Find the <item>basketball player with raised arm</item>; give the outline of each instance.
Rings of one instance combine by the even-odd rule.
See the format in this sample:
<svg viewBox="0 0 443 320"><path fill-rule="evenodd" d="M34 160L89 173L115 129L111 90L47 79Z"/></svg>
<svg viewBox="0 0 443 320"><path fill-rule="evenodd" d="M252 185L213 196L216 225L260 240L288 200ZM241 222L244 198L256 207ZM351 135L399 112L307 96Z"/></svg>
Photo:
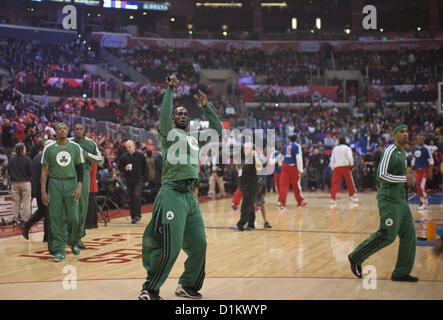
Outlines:
<svg viewBox="0 0 443 320"><path fill-rule="evenodd" d="M204 142L198 131L199 141L195 138L197 132L189 132L189 118L187 108L180 106L173 109L173 89L178 85L179 81L176 76L172 75L167 78L168 87L163 98L160 114L159 132L161 151L163 156L162 185L155 201L151 220L145 230L142 245L142 255L143 265L147 272L147 276L139 296L139 300L162 300L159 294L160 288L167 278L182 248L188 257L184 265L184 271L179 280L175 295L195 299L199 299L203 296L198 292L201 288L205 277L206 239L204 224L199 205L194 192L195 188L199 184L198 173L199 169L198 162L186 161L176 163L174 156L179 152L179 156L188 160L195 157L199 158L199 149L214 139L209 138ZM199 96L194 96L202 108L209 122L209 128L215 131L217 140L222 133L222 126L219 118L208 103L206 95L199 90ZM178 143L180 147L176 148Z"/></svg>

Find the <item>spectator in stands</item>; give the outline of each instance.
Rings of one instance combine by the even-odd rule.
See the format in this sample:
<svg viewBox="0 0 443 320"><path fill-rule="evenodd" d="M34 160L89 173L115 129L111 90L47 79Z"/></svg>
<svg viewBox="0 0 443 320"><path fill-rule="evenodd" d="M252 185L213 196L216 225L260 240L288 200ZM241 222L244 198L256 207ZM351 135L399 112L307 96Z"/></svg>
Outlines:
<svg viewBox="0 0 443 320"><path fill-rule="evenodd" d="M342 102L344 101L343 94L344 93L341 83L340 83L338 88L337 91L337 102Z"/></svg>
<svg viewBox="0 0 443 320"><path fill-rule="evenodd" d="M224 177L224 171L225 167L222 161L222 154L223 153L219 152L212 156L209 166L210 177L209 178L209 189L207 197L208 199L211 198L215 199L216 193L216 184L218 187L220 198L225 198Z"/></svg>
<svg viewBox="0 0 443 320"><path fill-rule="evenodd" d="M18 120L15 126L15 133L16 141L24 142L26 138L25 129L22 123L22 120L20 119Z"/></svg>
<svg viewBox="0 0 443 320"><path fill-rule="evenodd" d="M112 197L115 201L119 207L127 207L128 201L127 187L123 183L117 170L115 167L109 168L109 173L106 177L103 182L103 191L108 195Z"/></svg>
<svg viewBox="0 0 443 320"><path fill-rule="evenodd" d="M2 159L7 166L8 163L8 157L3 147L0 147L0 159Z"/></svg>
<svg viewBox="0 0 443 320"><path fill-rule="evenodd" d="M0 158L0 190L7 190L9 187L9 183L7 171L7 164L4 159Z"/></svg>
<svg viewBox="0 0 443 320"><path fill-rule="evenodd" d="M15 151L16 155L11 158L8 167L8 173L11 183L11 189L13 201L12 206L12 219L14 224L18 225L22 222L26 222L30 218L31 200L31 195L32 161L26 154L26 147L21 141L15 145Z"/></svg>
<svg viewBox="0 0 443 320"><path fill-rule="evenodd" d="M432 154L434 154L435 151L439 149L438 148L435 144L434 139L430 139L429 142L429 144L427 146L431 153Z"/></svg>
<svg viewBox="0 0 443 320"><path fill-rule="evenodd" d="M363 158L362 156L358 154L357 150L353 147L352 152L352 153L354 165L351 170L352 172L352 176L355 184L355 188L359 191L361 191L362 190L363 178L364 171Z"/></svg>
<svg viewBox="0 0 443 320"><path fill-rule="evenodd" d="M44 95L41 96L40 100L40 104L44 109L44 111L49 108L49 104L50 102L48 94L48 92L49 91L45 90Z"/></svg>
<svg viewBox="0 0 443 320"><path fill-rule="evenodd" d="M365 167L365 183L366 181L365 187L374 190L376 190L376 173L377 167L375 166L376 162L376 158L372 149L373 148L369 149L367 154L364 156L363 163Z"/></svg>
<svg viewBox="0 0 443 320"><path fill-rule="evenodd" d="M155 161L153 155L153 153L151 149L150 149L146 151L146 164L148 172L148 177L149 175L148 182L149 183L148 187L152 189L154 182L156 172L155 167Z"/></svg>
<svg viewBox="0 0 443 320"><path fill-rule="evenodd" d="M12 139L13 139L12 135L13 135L11 126L10 125L10 121L7 119L5 119L2 128L2 145L5 149L8 154L10 153L13 146L13 142Z"/></svg>

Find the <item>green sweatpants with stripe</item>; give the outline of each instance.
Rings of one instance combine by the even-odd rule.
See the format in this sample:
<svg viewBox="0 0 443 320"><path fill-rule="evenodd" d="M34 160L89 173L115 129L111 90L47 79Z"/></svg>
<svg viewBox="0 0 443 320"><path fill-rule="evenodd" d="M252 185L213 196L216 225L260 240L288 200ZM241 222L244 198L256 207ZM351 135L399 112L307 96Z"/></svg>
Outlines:
<svg viewBox="0 0 443 320"><path fill-rule="evenodd" d="M50 178L48 184L49 206L48 205L49 219L49 224L48 249L50 253L54 255L59 254L65 254L65 249L66 245L70 246L77 245L79 238L79 222L78 209L79 201L74 201L74 192L77 185L77 178L67 179L60 179Z"/></svg>
<svg viewBox="0 0 443 320"><path fill-rule="evenodd" d="M207 243L203 220L198 202L193 191L195 180L178 182L168 182L162 185L155 201L151 220L144 232L142 246L142 255L143 265L147 272L146 281L142 288L158 292L168 276L182 248L188 257L184 265L184 271L179 280L179 284L184 287L188 287L198 291L202 287L205 276L205 264Z"/></svg>
<svg viewBox="0 0 443 320"><path fill-rule="evenodd" d="M411 212L407 201L397 202L391 202L378 200L378 204L380 217L380 223L379 230L371 235L368 239L362 242L349 256L351 262L360 265L370 256L375 253L394 242L398 235L400 240L396 265L392 275L394 277L402 277L410 274L414 264L416 249L416 232Z"/></svg>
<svg viewBox="0 0 443 320"><path fill-rule="evenodd" d="M82 189L81 196L79 200L79 237L82 238L86 235L85 230L85 225L89 202L90 180L90 174L88 169L84 169L84 176L82 185Z"/></svg>

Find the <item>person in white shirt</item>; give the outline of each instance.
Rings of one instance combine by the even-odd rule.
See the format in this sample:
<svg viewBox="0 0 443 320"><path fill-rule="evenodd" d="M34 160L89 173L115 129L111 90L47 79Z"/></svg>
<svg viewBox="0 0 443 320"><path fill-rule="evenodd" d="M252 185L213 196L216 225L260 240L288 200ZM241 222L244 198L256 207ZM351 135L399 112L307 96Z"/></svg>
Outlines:
<svg viewBox="0 0 443 320"><path fill-rule="evenodd" d="M345 179L348 190L349 196L351 201L356 202L359 200L353 195L357 192L354 183L351 172L351 168L353 165L353 159L352 152L351 148L346 145L346 141L344 137L341 137L339 141L339 145L334 148L331 155L331 169L333 170L333 174L331 182L331 204L336 206L336 194L340 187L343 178Z"/></svg>
<svg viewBox="0 0 443 320"><path fill-rule="evenodd" d="M50 99L49 101L48 91L45 91L44 95L40 97L40 103L44 108L48 108L49 107Z"/></svg>
<svg viewBox="0 0 443 320"><path fill-rule="evenodd" d="M434 140L430 140L428 145L425 145L430 151L431 156L433 154L435 150L438 150L438 148L435 144Z"/></svg>

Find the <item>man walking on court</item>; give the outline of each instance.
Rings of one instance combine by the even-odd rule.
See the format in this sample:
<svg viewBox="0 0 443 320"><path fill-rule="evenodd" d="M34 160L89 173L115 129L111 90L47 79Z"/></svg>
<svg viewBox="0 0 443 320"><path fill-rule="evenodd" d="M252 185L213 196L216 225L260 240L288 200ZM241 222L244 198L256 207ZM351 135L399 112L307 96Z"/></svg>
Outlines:
<svg viewBox="0 0 443 320"><path fill-rule="evenodd" d="M68 140L75 142L82 148L82 153L85 160L83 167L84 169L84 173L82 185L82 194L79 201L79 235L80 239L78 245L79 248L85 248L85 246L81 239L86 235L85 230L85 226L86 218L88 211L89 200L90 184L90 175L89 171L91 167L91 162L100 163L103 159L96 143L91 139L85 136L85 131L82 123L77 123L74 127L74 137Z"/></svg>
<svg viewBox="0 0 443 320"><path fill-rule="evenodd" d="M40 180L41 176L42 166L41 162L42 156L42 150L40 150L38 154L33 158L32 163L31 196L37 199L36 200L38 209L32 214L29 220L25 223L21 225L22 234L25 239L29 239L29 231L32 226L44 217L44 231L43 242L48 242L49 224L48 214L48 210L47 206L42 203L41 190ZM44 147L55 141L52 140L47 140L42 142Z"/></svg>
<svg viewBox="0 0 443 320"><path fill-rule="evenodd" d="M141 197L144 186L148 186L149 182L149 174L145 156L141 152L137 151L134 141L128 140L126 143L126 148L127 152L121 157L118 164L120 172L124 173L124 175L126 182L130 207L130 213L133 225L137 223L141 220Z"/></svg>
<svg viewBox="0 0 443 320"><path fill-rule="evenodd" d="M361 243L348 257L351 265L351 270L358 278L362 278L361 265L367 258L395 241L398 234L400 240L396 265L391 277L391 281L417 282L418 278L411 276L410 273L414 265L416 249L416 233L413 218L407 201L405 185L406 181L407 164L406 155L404 149L408 141L408 130L406 125L398 125L392 132L394 139L394 144L389 146L383 153L377 171L377 179L380 183L380 188L377 195L378 205L380 217L380 225L378 231L372 234L370 238Z"/></svg>
<svg viewBox="0 0 443 320"><path fill-rule="evenodd" d="M331 155L331 168L333 171L333 175L331 181L331 205L336 205L336 194L340 187L343 178L345 179L348 190L348 193L351 201L355 202L359 201L354 195L356 192L355 186L351 172L351 167L353 167L353 157L351 148L347 146L345 138L341 137L339 141L339 145L334 148Z"/></svg>
<svg viewBox="0 0 443 320"><path fill-rule="evenodd" d="M145 230L143 237L142 258L144 267L147 271L147 276L139 296L139 300L161 300L159 293L160 288L167 278L182 248L188 256L185 265L185 269L179 280L175 295L197 299L201 298L200 290L205 277L206 239L203 219L201 215L199 204L194 193L194 189L198 184L198 169L199 149L204 145L218 138L222 132L222 126L220 120L207 101L207 96L199 90L199 96L194 96L201 106L209 122L209 128L216 131L217 136L207 139L196 139L196 133L203 136L205 132L198 132L189 133L189 118L187 109L181 106L177 107L173 110L173 88L177 86L179 82L175 75L167 77L168 87L163 98L160 112L159 135L163 158L162 186L155 200L151 220Z"/></svg>
<svg viewBox="0 0 443 320"><path fill-rule="evenodd" d="M303 171L303 162L301 146L296 141L296 136L294 135L290 137L290 142L284 145L278 158L283 159L282 163L280 179L279 208L282 210L286 209L286 201L290 185L291 185L297 202L298 203L297 207L304 207L308 204L304 200L301 190L300 182Z"/></svg>
<svg viewBox="0 0 443 320"><path fill-rule="evenodd" d="M56 126L56 141L46 146L43 151L42 158L41 189L42 203L49 208L49 221L50 225L48 241L48 250L54 257L54 261L58 262L65 259L65 245L71 246L71 250L74 255L79 255L80 251L78 247L79 239L79 214L78 210L82 189L82 184L84 173L83 167L84 159L81 147L74 142L68 140L67 136L68 132L68 125L61 123ZM49 177L48 188L48 193L46 189L48 176Z"/></svg>

